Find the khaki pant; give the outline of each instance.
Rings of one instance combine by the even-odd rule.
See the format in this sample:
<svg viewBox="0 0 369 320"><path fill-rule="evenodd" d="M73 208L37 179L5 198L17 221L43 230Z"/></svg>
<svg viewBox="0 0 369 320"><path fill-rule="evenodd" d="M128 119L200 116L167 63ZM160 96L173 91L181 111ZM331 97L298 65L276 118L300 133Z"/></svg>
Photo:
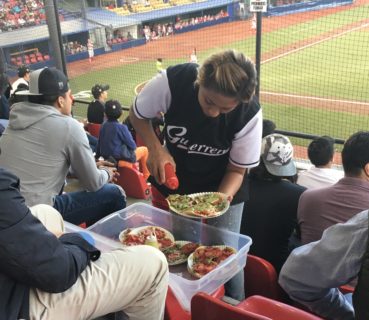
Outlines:
<svg viewBox="0 0 369 320"><path fill-rule="evenodd" d="M30 289L30 319L48 319L55 320L92 319L112 312L123 311L130 320L156 320L163 319L165 299L168 285L168 267L164 255L157 249L147 246L138 246L134 247L127 247L109 252L103 253L97 261L93 262L83 271L75 284L63 293L49 293L36 289ZM41 208L31 208L32 212L42 221L43 216L47 216L46 222L54 228L60 222L59 213L48 205Z"/></svg>

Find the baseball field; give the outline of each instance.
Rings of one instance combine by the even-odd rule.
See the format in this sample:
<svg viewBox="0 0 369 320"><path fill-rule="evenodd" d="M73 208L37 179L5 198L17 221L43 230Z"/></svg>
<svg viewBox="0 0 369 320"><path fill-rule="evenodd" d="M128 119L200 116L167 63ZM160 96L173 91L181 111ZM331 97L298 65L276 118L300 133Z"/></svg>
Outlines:
<svg viewBox="0 0 369 320"><path fill-rule="evenodd" d="M345 139L355 131L369 129L369 0L358 0L351 5L278 17L262 18L262 39L260 85L260 99L263 109L264 117L275 121L279 129L318 135L326 134L338 138ZM141 88L144 83L156 74L155 62L157 58L162 57L164 67L179 63L188 62L192 49L196 48L200 64L209 54L225 48L234 48L243 52L251 58L255 59L256 36L250 25L250 21L239 21L213 26L152 41L142 46L99 56L90 64L87 60L67 64L73 92L90 100L86 94L95 83L106 83L110 84L109 98L118 99L123 105L130 106L136 90ZM86 107L78 104L74 111L77 116L85 117ZM305 145L309 141L295 140L295 144Z"/></svg>

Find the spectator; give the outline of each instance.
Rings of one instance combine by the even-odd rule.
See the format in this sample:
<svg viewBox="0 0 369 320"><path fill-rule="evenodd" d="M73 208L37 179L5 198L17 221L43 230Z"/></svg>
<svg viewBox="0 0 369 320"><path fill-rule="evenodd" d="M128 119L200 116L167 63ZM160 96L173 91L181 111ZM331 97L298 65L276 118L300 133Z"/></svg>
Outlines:
<svg viewBox="0 0 369 320"><path fill-rule="evenodd" d="M40 205L30 208L26 206L24 200L19 191L19 179L8 171L0 168L0 217L0 253L1 259L0 284L0 313L2 319L85 319L95 318L111 312L124 311L129 319L152 320L162 320L168 279L167 263L160 251L148 246L139 246L125 250L121 249L101 254L97 249L77 233L64 234L63 220L58 212L50 206Z"/></svg>
<svg viewBox="0 0 369 320"><path fill-rule="evenodd" d="M296 173L296 168L293 159L293 147L288 138L279 134L272 134L263 138L261 156L261 160L259 166L250 170L249 179L249 200L245 201L241 227L241 233L250 236L253 240L253 244L250 249L250 253L263 258L272 263L278 273L289 254L288 246L290 237L297 224L297 209L299 198L306 188L296 185L291 181Z"/></svg>
<svg viewBox="0 0 369 320"><path fill-rule="evenodd" d="M214 191L222 192L235 199L227 213L218 218L209 219L208 224L239 233L243 207L247 186L242 184L247 169L258 165L260 156L262 125L262 115L258 101L254 94L256 83L256 70L254 64L241 53L231 50L225 50L209 57L200 67L190 63L180 64L169 68L152 79L137 96L130 113L130 120L136 131L143 139L149 150L149 169L153 177L150 181L158 196L158 202L163 201L166 196L173 193L188 194L197 192ZM241 272L226 285L226 294L234 299L242 300L244 296L243 281L243 272ZM161 145L152 128L150 120L164 113L165 123L164 131L165 137L165 148ZM179 188L174 191L164 186L166 180L164 167L167 163L173 164L179 180Z"/></svg>
<svg viewBox="0 0 369 320"><path fill-rule="evenodd" d="M300 227L302 245L320 239L324 230L334 224L347 221L355 214L365 209L369 208L369 132L359 132L354 134L345 142L342 154L342 159L345 176L335 184L324 188L309 190L303 193L300 199L298 207L298 222Z"/></svg>
<svg viewBox="0 0 369 320"><path fill-rule="evenodd" d="M94 84L96 85L92 87L91 91L93 96L95 100L88 105L87 114L87 118L88 122L93 123L101 124L104 122L105 108L105 103L107 99L108 95L109 85Z"/></svg>
<svg viewBox="0 0 369 320"><path fill-rule="evenodd" d="M318 188L329 186L337 182L343 177L343 172L332 168L334 153L335 153L334 146L334 141L331 137L327 136L321 136L323 137L316 138L309 144L308 149L308 156L311 162L314 166L307 170L299 172L297 183L309 189L313 189Z"/></svg>
<svg viewBox="0 0 369 320"><path fill-rule="evenodd" d="M279 283L291 298L325 319L338 320L369 320L368 289L369 282L368 271L369 256L368 235L368 209L352 217L345 224L339 223L325 230L320 241L309 243L294 250L287 260L280 273ZM352 306L350 297L344 296L337 288L346 284L359 277L353 298L354 308Z"/></svg>
<svg viewBox="0 0 369 320"><path fill-rule="evenodd" d="M85 133L79 122L71 117L71 107L72 101L67 79L63 73L55 69L44 68L31 73L30 84L30 91L21 93L27 94L30 102L21 102L13 105L9 124L0 140L0 165L17 174L21 180L21 191L29 207L38 204L47 204L51 205L60 212L65 220L77 224L84 222L88 224L94 223L109 214L125 207L125 195L119 186L108 183L114 181L117 175L116 169L105 166L101 163L96 164ZM62 193L66 177L69 169L79 180L85 191Z"/></svg>
<svg viewBox="0 0 369 320"><path fill-rule="evenodd" d="M9 87L9 83L8 76L5 74L7 73L1 73L0 76L0 119L9 119L9 102L6 96L6 91L7 91Z"/></svg>
<svg viewBox="0 0 369 320"><path fill-rule="evenodd" d="M18 68L18 76L19 78L12 84L12 88L10 94L11 95L13 95L18 88L20 84L25 85L28 90L29 86L30 74L30 69L28 66L24 65L23 65Z"/></svg>
<svg viewBox="0 0 369 320"><path fill-rule="evenodd" d="M137 148L132 136L127 126L118 122L118 120L122 114L122 108L119 102L114 100L110 100L106 102L105 109L107 120L101 127L96 153L96 158L101 156L106 159L113 157L117 162L120 161L119 165L124 165L132 167L132 163L139 162L145 179L151 176L146 164L148 156L148 149L145 147L139 147Z"/></svg>

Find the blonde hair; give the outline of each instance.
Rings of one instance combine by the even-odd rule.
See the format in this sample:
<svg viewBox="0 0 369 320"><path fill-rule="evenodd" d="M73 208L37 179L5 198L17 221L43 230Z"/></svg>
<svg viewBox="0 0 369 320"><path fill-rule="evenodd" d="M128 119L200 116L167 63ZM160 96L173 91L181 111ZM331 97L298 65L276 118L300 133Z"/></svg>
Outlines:
<svg viewBox="0 0 369 320"><path fill-rule="evenodd" d="M252 61L241 53L234 50L226 50L212 55L205 60L199 70L196 82L199 85L228 97L234 97L241 102L247 102L252 98L257 84L257 75L255 67Z"/></svg>

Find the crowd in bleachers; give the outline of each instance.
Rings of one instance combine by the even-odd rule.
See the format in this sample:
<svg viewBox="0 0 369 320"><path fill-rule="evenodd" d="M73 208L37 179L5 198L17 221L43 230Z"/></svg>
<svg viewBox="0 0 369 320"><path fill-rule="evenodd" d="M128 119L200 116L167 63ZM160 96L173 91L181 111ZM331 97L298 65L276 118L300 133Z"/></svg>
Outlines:
<svg viewBox="0 0 369 320"><path fill-rule="evenodd" d="M66 55L70 55L79 53L87 51L87 47L86 45L82 45L80 42L76 41L73 41L63 44L65 52Z"/></svg>
<svg viewBox="0 0 369 320"><path fill-rule="evenodd" d="M39 25L46 22L45 10L43 1L39 0L0 0L0 30L1 32L14 30L26 27ZM64 16L60 16L61 21Z"/></svg>
<svg viewBox="0 0 369 320"><path fill-rule="evenodd" d="M127 42L135 39L129 30L127 33L122 33L124 32L118 29L119 30L114 30L114 32L112 33L108 32L106 35L107 43L110 47L115 44Z"/></svg>
<svg viewBox="0 0 369 320"><path fill-rule="evenodd" d="M177 20L174 26L174 30L179 30L187 27L196 25L204 23L208 21L212 21L222 19L220 18L228 17L228 13L222 10L217 14L215 15L206 15L198 17L193 17L189 19L184 20L178 19Z"/></svg>
<svg viewBox="0 0 369 320"><path fill-rule="evenodd" d="M164 23L162 24L158 23L151 25L145 25L142 31L143 35L147 41L156 40L162 37L173 35L176 30L180 30L184 28L201 24L206 22L211 21L217 20L224 17L228 17L228 13L222 10L218 14L214 15L206 15L198 17L193 17L189 19L185 19L183 20L178 16L175 23Z"/></svg>

